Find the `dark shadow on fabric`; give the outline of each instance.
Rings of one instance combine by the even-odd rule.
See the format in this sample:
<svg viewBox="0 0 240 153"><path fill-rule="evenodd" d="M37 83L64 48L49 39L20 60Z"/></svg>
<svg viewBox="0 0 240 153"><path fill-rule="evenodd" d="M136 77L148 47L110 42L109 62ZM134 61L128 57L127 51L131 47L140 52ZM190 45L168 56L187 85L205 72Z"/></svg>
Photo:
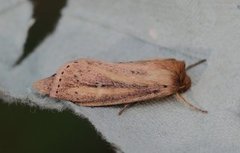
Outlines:
<svg viewBox="0 0 240 153"><path fill-rule="evenodd" d="M0 98L0 124L1 122L0 131L0 152L3 153L71 153L81 153L79 152L88 153L86 152L95 153L116 153L116 148L107 142L98 134L96 130L87 119L80 118L68 110L61 111L61 112L53 110L43 110L36 107L30 107L26 105L17 103L13 104L9 104L4 102Z"/></svg>
<svg viewBox="0 0 240 153"><path fill-rule="evenodd" d="M54 32L55 28L58 23L58 22L61 17L61 10L66 6L67 2L67 0L29 0L33 5L33 13L32 17L35 21L28 31L27 37L23 48L23 52L22 54L16 62L15 65L21 64L22 61L33 52L38 45L49 35Z"/></svg>

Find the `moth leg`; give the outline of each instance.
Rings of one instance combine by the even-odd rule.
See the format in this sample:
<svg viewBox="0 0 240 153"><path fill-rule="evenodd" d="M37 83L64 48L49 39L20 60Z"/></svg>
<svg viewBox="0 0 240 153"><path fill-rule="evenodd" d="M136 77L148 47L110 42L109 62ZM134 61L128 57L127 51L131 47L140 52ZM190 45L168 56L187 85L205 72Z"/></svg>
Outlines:
<svg viewBox="0 0 240 153"><path fill-rule="evenodd" d="M204 110L201 109L195 106L190 103L182 96L178 93L176 93L176 96L177 100L185 105L186 105L192 109L198 111L202 112L203 113L208 113L208 111Z"/></svg>
<svg viewBox="0 0 240 153"><path fill-rule="evenodd" d="M198 65L207 61L206 59L203 59L195 63L188 66L187 66L186 70L188 70Z"/></svg>
<svg viewBox="0 0 240 153"><path fill-rule="evenodd" d="M130 107L134 105L134 103L130 103L132 104L125 104L123 108L121 108L118 114L119 115L120 115L124 112L123 111Z"/></svg>

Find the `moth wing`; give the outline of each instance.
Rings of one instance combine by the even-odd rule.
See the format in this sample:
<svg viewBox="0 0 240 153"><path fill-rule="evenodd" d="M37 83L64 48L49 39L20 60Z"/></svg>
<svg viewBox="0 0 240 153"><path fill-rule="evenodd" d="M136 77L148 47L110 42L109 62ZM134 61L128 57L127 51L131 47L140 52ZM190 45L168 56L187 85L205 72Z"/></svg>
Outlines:
<svg viewBox="0 0 240 153"><path fill-rule="evenodd" d="M108 89L97 89L93 92L89 93L91 94L91 100L90 98L86 98L85 101L77 101L78 104L84 106L108 106L112 105L125 104L137 102L151 99L156 98L164 97L170 94L166 92L161 92L161 88L154 88L156 89L151 88L133 89L115 88L114 90ZM93 89L89 89L87 90L91 90Z"/></svg>
<svg viewBox="0 0 240 153"><path fill-rule="evenodd" d="M78 103L79 105L90 106L101 106L121 104L125 103L129 103L155 98L167 96L172 94L175 92L176 88L172 79L176 74L165 68L167 66L160 62L162 61L156 60L149 61L143 62L134 62L126 64L112 63L108 63L99 61L84 59L79 60L68 63L62 67L58 70L54 79L50 93L50 96L55 98L67 100Z"/></svg>
<svg viewBox="0 0 240 153"><path fill-rule="evenodd" d="M51 89L54 79L55 76L53 75L44 79L39 80L33 83L33 88L40 92L42 94L44 94L49 95L51 90Z"/></svg>

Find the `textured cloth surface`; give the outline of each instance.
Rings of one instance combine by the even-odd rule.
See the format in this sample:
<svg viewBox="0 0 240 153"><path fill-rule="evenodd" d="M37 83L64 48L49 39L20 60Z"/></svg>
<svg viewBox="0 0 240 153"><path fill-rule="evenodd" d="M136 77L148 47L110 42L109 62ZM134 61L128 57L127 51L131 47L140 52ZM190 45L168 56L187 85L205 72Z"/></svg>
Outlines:
<svg viewBox="0 0 240 153"><path fill-rule="evenodd" d="M113 143L125 153L157 152L176 153L205 152L228 153L240 152L240 114L240 96L239 92L240 72L240 49L240 2L235 0L189 0L179 1L157 0L124 1L104 0L100 2L96 0L91 1L81 0L69 0L62 13L62 17L54 33L50 36L25 60L20 65L13 67L14 63L21 54L27 30L32 23L31 16L31 6L28 1L20 0L14 0L8 1L0 0L0 97L9 102L16 101L49 109L56 109L61 110L67 108L71 109L75 114L88 118L96 128L109 142ZM193 81L193 87L184 94L191 102L209 111L207 115L193 111L177 102L174 98L170 98L139 104L129 109L120 116L116 115L121 107L109 107L93 108L77 106L67 101L58 101L36 94L31 88L32 82L53 74L59 66L70 60L81 58L92 58L110 61L124 61L157 58L164 58L170 57L185 60L188 65L206 57L208 62L190 70L189 74Z"/></svg>

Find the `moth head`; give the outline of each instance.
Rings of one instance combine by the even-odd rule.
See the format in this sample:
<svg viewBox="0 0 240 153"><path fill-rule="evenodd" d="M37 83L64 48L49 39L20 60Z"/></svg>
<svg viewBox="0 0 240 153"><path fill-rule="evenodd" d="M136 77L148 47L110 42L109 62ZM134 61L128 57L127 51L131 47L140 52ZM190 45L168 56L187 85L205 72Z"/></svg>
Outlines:
<svg viewBox="0 0 240 153"><path fill-rule="evenodd" d="M180 76L180 83L179 86L180 84L178 91L179 92L184 92L190 88L191 86L191 80L189 76L184 72L184 75L183 73L181 78Z"/></svg>
<svg viewBox="0 0 240 153"><path fill-rule="evenodd" d="M173 80L176 80L177 92L184 92L190 88L191 86L191 80L189 76L187 75L186 71L185 62L183 61L176 61L175 64L175 71L174 71L176 75L175 74L175 79Z"/></svg>
<svg viewBox="0 0 240 153"><path fill-rule="evenodd" d="M162 81L166 83L166 85L171 85L166 87L169 87L165 89L170 89L171 91L180 92L184 92L189 89L191 85L191 81L190 77L186 74L186 70L185 63L184 61L180 61L173 59L167 59L163 61L165 62L160 61L158 64L158 65L163 72L165 72L162 74L168 74L163 78L168 78ZM166 73L165 71L166 69Z"/></svg>

